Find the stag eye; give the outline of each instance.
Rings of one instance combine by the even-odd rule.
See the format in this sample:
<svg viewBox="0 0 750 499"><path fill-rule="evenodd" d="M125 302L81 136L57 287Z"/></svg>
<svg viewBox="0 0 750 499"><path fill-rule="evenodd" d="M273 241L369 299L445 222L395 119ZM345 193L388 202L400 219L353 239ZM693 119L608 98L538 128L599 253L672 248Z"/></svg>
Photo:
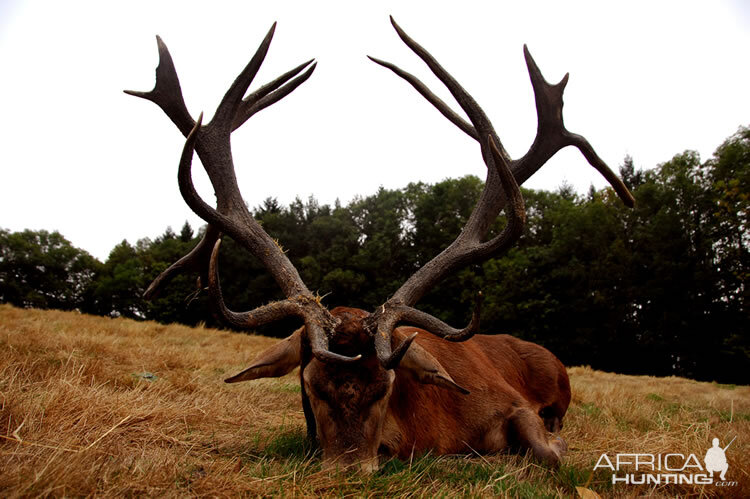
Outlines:
<svg viewBox="0 0 750 499"><path fill-rule="evenodd" d="M363 399L367 401L367 405L371 405L379 401L385 397L389 389L389 385L385 383L378 383L374 386L370 385L364 393Z"/></svg>
<svg viewBox="0 0 750 499"><path fill-rule="evenodd" d="M327 397L312 385L307 383L306 384L305 388L308 395L317 399L325 401Z"/></svg>
<svg viewBox="0 0 750 499"><path fill-rule="evenodd" d="M306 372L305 375L305 388L308 396L331 405L335 398L334 396L336 388L329 380L323 379L319 376L311 376L309 380Z"/></svg>

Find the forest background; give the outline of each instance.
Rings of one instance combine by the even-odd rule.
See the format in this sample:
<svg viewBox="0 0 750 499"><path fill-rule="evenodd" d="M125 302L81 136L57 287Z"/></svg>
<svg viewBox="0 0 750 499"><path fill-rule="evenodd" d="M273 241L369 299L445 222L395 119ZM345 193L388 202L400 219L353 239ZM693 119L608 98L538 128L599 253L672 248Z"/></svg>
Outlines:
<svg viewBox="0 0 750 499"><path fill-rule="evenodd" d="M750 167L750 127L742 127L703 162L696 152L686 151L651 169L638 169L628 156L620 167L621 176L636 198L636 208L627 210L609 188L581 194L564 185L554 192L524 189L528 222L520 241L504 255L464 269L438 285L418 306L455 326L468 321L477 291L484 292L481 333L507 333L545 345L568 366L582 365L625 374L673 375L724 383L750 384L750 314L748 310ZM390 296L408 276L447 246L461 230L484 184L473 175L432 184L413 183L399 190L381 188L373 194L330 206L309 198L283 206L272 196L251 211L266 231L280 242L310 289L322 296L328 308L343 305L371 310ZM195 325L222 326L213 318L206 291L196 290L195 275L178 276L154 301L141 298L150 281L195 245L200 237L187 222L178 233L169 227L159 238L119 243L102 263L57 233L44 230L0 231L0 302L27 308L51 308L99 315ZM232 309L249 309L282 297L272 278L251 256L227 237L220 256L220 271L225 299ZM286 337L297 325L291 322L265 327L258 333ZM497 232L504 222L502 215L493 230Z"/></svg>

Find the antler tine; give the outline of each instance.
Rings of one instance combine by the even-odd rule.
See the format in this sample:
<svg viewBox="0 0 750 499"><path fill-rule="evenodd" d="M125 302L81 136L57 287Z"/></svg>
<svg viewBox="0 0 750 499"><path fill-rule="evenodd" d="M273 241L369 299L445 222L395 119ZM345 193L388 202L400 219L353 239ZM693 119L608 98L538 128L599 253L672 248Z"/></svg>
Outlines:
<svg viewBox="0 0 750 499"><path fill-rule="evenodd" d="M394 65L371 58L377 63L391 70L411 84L416 89L445 116L460 128L479 142L488 171L486 184L481 196L469 219L465 228L454 243L436 258L428 262L401 287L392 297L411 307L431 287L451 271L480 256L477 251L482 247L487 251L498 244L498 238L481 246L481 241L506 202L507 193L502 185L507 184L498 176L501 172L489 144L490 140L494 141L496 150L500 152L501 161L507 166L512 163L503 148L491 122L479 105L457 81L437 61L431 54L408 35L391 16L391 23L399 36L409 48L425 62L433 73L443 82L470 119L472 124L467 123L431 92L427 88L422 82Z"/></svg>
<svg viewBox="0 0 750 499"><path fill-rule="evenodd" d="M525 44L523 50L530 78L534 92L538 119L537 133L534 141L526 155L514 162L513 169L517 182L522 183L534 173L550 158L559 150L568 145L572 145L578 148L587 160L610 184L627 207L634 207L634 198L622 181L618 177L596 153L591 145L584 137L570 132L565 128L562 111L563 105L563 93L569 78L569 74L565 75L559 83L552 85L546 81Z"/></svg>
<svg viewBox="0 0 750 499"><path fill-rule="evenodd" d="M395 369L400 363L410 346L419 333L414 333L408 337L391 352L390 338L386 335L380 334L376 336L375 346L377 355L379 360L385 369ZM391 330L395 327L395 323Z"/></svg>
<svg viewBox="0 0 750 499"><path fill-rule="evenodd" d="M521 184L540 168L546 161L560 149L568 145L572 145L578 148L592 166L603 175L626 205L632 208L634 199L623 183L596 153L591 145L582 136L568 132L562 123L562 95L569 78L567 73L557 85L552 85L546 82L525 44L524 53L535 95L538 117L538 130L536 139L526 156L516 161L511 161L511 168L518 183ZM477 140L481 137L491 135L495 141L498 149L505 158L510 161L509 157L491 123L479 105L465 90L437 61L431 54L408 35L391 16L391 23L404 43L425 62L434 74L442 81L471 120L473 127L467 123L426 87L419 79L390 63L369 57L375 62L389 69L408 82L446 117L463 131Z"/></svg>
<svg viewBox="0 0 750 499"><path fill-rule="evenodd" d="M212 123L216 122L224 126L231 126L235 120L235 116L245 93L252 82L264 60L269 48L275 32L276 23L274 23L249 62L243 70L237 77L225 94L215 113ZM236 127L233 127L229 129L230 133Z"/></svg>
<svg viewBox="0 0 750 499"><path fill-rule="evenodd" d="M157 297L162 287L168 282L178 275L185 271L196 271L205 274L213 245L218 240L220 233L214 226L208 224L205 232L202 238L196 246L187 254L178 260L156 277L149 286L142 296L146 299L152 299ZM201 275L200 279L202 283L207 283L207 275Z"/></svg>
<svg viewBox="0 0 750 499"><path fill-rule="evenodd" d="M471 319L468 325L464 328L459 330L450 326L431 315L411 307L402 307L401 318L402 322L408 323L430 331L432 334L453 342L461 342L467 340L479 331L481 314L481 307L483 299L483 295L481 291L477 293Z"/></svg>
<svg viewBox="0 0 750 499"><path fill-rule="evenodd" d="M315 69L317 63L313 63L314 59L311 59L264 85L244 99L236 115L232 129L237 129L252 116L259 111L277 102L288 95L308 79L312 74ZM311 66L305 72L289 82L290 79L297 75L300 71L309 66Z"/></svg>
<svg viewBox="0 0 750 499"><path fill-rule="evenodd" d="M336 323L323 324L317 318L312 320L309 316L305 316L305 325L308 338L310 342L313 355L319 360L325 363L350 363L358 361L362 358L361 354L351 357L346 356L332 352L328 348L328 337L326 331L332 331L335 327Z"/></svg>
<svg viewBox="0 0 750 499"><path fill-rule="evenodd" d="M277 321L290 316L296 316L304 319L313 355L322 361L343 363L358 361L362 356L349 357L330 352L328 348L328 339L325 329L333 330L336 326L337 320L329 315L323 314L321 323L321 317L311 317L309 310L313 301L309 296L301 295L267 304L247 312L234 312L227 308L223 298L220 283L218 267L218 258L221 242L219 238L214 245L210 259L208 277L209 294L214 308L221 318L229 324L242 329L253 329L269 323Z"/></svg>
<svg viewBox="0 0 750 499"><path fill-rule="evenodd" d="M406 45L418 56L422 59L433 73L447 88L467 115L474 126L479 138L491 135L495 140L499 149L508 157L489 119L482 109L474 99L437 61L431 54L408 35L395 21L391 15L391 23L399 36Z"/></svg>
<svg viewBox="0 0 750 499"><path fill-rule="evenodd" d="M194 126L195 122L190 115L186 107L173 60L167 46L158 34L156 38L159 57L159 62L155 71L155 85L153 89L147 92L128 90L123 90L126 94L146 99L158 105L183 134L187 136ZM149 299L156 297L163 286L185 270L200 271L207 268L207 264L211 249L220 232L209 225L202 239L195 248L157 276L144 293L144 298Z"/></svg>
<svg viewBox="0 0 750 499"><path fill-rule="evenodd" d="M633 208L635 205L635 200L632 194L627 187L622 181L608 166L598 155L590 144L583 136L568 132L567 131L566 136L569 145L572 145L579 149L588 162L607 180L618 196L628 208Z"/></svg>
<svg viewBox="0 0 750 499"><path fill-rule="evenodd" d="M189 133L193 126L194 122L187 109L183 98L179 81L172 58L166 45L157 34L156 38L159 55L159 62L155 71L156 79L154 88L148 92L124 90L124 93L149 100L157 104L185 136Z"/></svg>
<svg viewBox="0 0 750 499"><path fill-rule="evenodd" d="M456 113L441 99L436 95L423 83L416 77L393 64L370 56L367 57L377 64L389 69L397 75L408 82L445 117L468 135L479 142L479 137L475 128Z"/></svg>
<svg viewBox="0 0 750 499"><path fill-rule="evenodd" d="M420 81L394 65L373 59L376 62L390 69L410 83L416 89L445 116L460 128L479 142L484 161L488 168L486 184L479 200L467 223L465 230L459 235L459 239L479 241L486 234L497 215L503 207L505 201L500 180L493 164L494 160L486 138L492 137L505 162L511 163L510 157L504 149L489 118L473 97L443 68L431 54L408 35L391 16L391 22L398 35L407 46L424 61L433 73L445 85L468 116L472 124L467 123L438 98ZM439 259L428 263L424 272L420 271L419 280L422 284L418 287L412 285L416 282L410 279L404 286L410 296L399 296L408 304L414 304L423 293L450 271L447 267L440 268L444 261ZM434 283L422 278L426 276L435 276Z"/></svg>
<svg viewBox="0 0 750 499"><path fill-rule="evenodd" d="M290 300L284 300L270 303L248 312L237 313L230 310L226 307L221 290L218 267L218 256L222 239L218 239L214 245L211 254L209 266L208 279L209 296L216 311L223 320L233 326L244 329L252 329L291 316L300 316L304 313L300 304Z"/></svg>

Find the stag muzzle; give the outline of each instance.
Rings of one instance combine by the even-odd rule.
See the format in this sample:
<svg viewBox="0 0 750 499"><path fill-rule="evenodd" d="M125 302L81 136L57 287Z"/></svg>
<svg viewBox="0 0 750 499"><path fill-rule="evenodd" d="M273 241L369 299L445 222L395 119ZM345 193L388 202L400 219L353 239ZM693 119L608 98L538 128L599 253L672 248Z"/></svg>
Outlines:
<svg viewBox="0 0 750 499"><path fill-rule="evenodd" d="M351 471L369 474L379 470L379 458L377 453L373 456L362 455L355 449L333 457L328 457L324 456L322 464L323 470L328 471Z"/></svg>

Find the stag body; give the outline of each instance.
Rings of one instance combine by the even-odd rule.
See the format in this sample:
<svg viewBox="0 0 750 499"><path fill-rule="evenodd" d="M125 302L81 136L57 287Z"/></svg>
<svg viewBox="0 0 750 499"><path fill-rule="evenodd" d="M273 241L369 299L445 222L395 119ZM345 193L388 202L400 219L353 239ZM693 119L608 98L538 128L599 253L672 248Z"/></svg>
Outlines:
<svg viewBox="0 0 750 499"><path fill-rule="evenodd" d="M470 393L464 394L424 385L397 367L382 446L403 459L415 450L422 451L433 450L441 454L468 453L474 451L485 453L499 452L511 447L531 449L536 457L551 465L557 465L565 447L560 438L548 439L547 430L558 432L570 401L570 385L564 366L553 354L538 345L520 340L509 335L477 336L457 345L450 345L415 328L397 328L397 333L409 334L415 331L421 332L415 342L439 361L457 384Z"/></svg>
<svg viewBox="0 0 750 499"><path fill-rule="evenodd" d="M492 453L515 447L530 449L537 458L550 465L557 465L565 449L562 439L548 436L547 431L559 431L570 400L570 386L564 366L552 353L538 345L506 335L477 335L462 343L452 344L414 327L399 327L394 330L394 344L418 334L397 368L387 371L378 360L372 336L366 332L368 312L339 306L330 312L341 321L329 346L332 351L345 356L363 354L362 361L341 366L319 361L309 352L304 328L258 356L250 367L226 381L230 383L286 374L300 365L300 378L310 410L306 415L310 437L319 437L326 466L347 466L358 463L366 470L378 469L378 453L404 458L427 451L445 454L476 452Z"/></svg>
<svg viewBox="0 0 750 499"><path fill-rule="evenodd" d="M217 314L233 326L250 330L291 315L302 319L304 327L262 354L251 367L226 381L232 382L281 375L300 365L303 406L311 436L318 436L326 464L361 463L364 469L375 469L378 449L401 456L428 449L439 452L496 451L513 445L530 449L538 459L556 466L565 447L561 439L549 440L545 430L558 431L570 398L567 376L561 363L544 348L506 336L472 338L479 328L479 299L468 327L458 330L413 307L435 284L462 267L498 255L512 245L521 234L526 215L519 186L560 149L568 145L576 146L592 166L602 173L626 204L632 206L634 198L583 137L568 131L562 121L562 97L568 76L555 86L546 82L525 46L524 52L535 97L538 120L537 135L527 154L516 160L510 159L486 114L472 98L433 57L391 21L399 36L446 86L470 120L464 120L412 75L387 62L371 59L407 81L451 122L479 143L488 174L484 189L464 229L446 249L414 273L387 301L370 313L356 309L327 310L308 289L281 248L252 217L239 192L231 154L230 135L250 117L290 94L310 76L316 66L309 61L244 96L268 51L275 25L222 99L210 123L194 120L187 111L171 56L163 42L157 38L160 59L152 92L126 92L155 102L187 138L179 163L178 182L185 203L209 224L203 238L195 248L156 278L145 294L152 298L167 281L184 271L199 272L201 289L206 283ZM229 235L266 266L287 298L240 314L228 309L223 299L217 271L221 232ZM191 164L196 150L217 194L216 208L199 197L192 183ZM489 228L504 208L508 222L500 233L488 239Z"/></svg>

